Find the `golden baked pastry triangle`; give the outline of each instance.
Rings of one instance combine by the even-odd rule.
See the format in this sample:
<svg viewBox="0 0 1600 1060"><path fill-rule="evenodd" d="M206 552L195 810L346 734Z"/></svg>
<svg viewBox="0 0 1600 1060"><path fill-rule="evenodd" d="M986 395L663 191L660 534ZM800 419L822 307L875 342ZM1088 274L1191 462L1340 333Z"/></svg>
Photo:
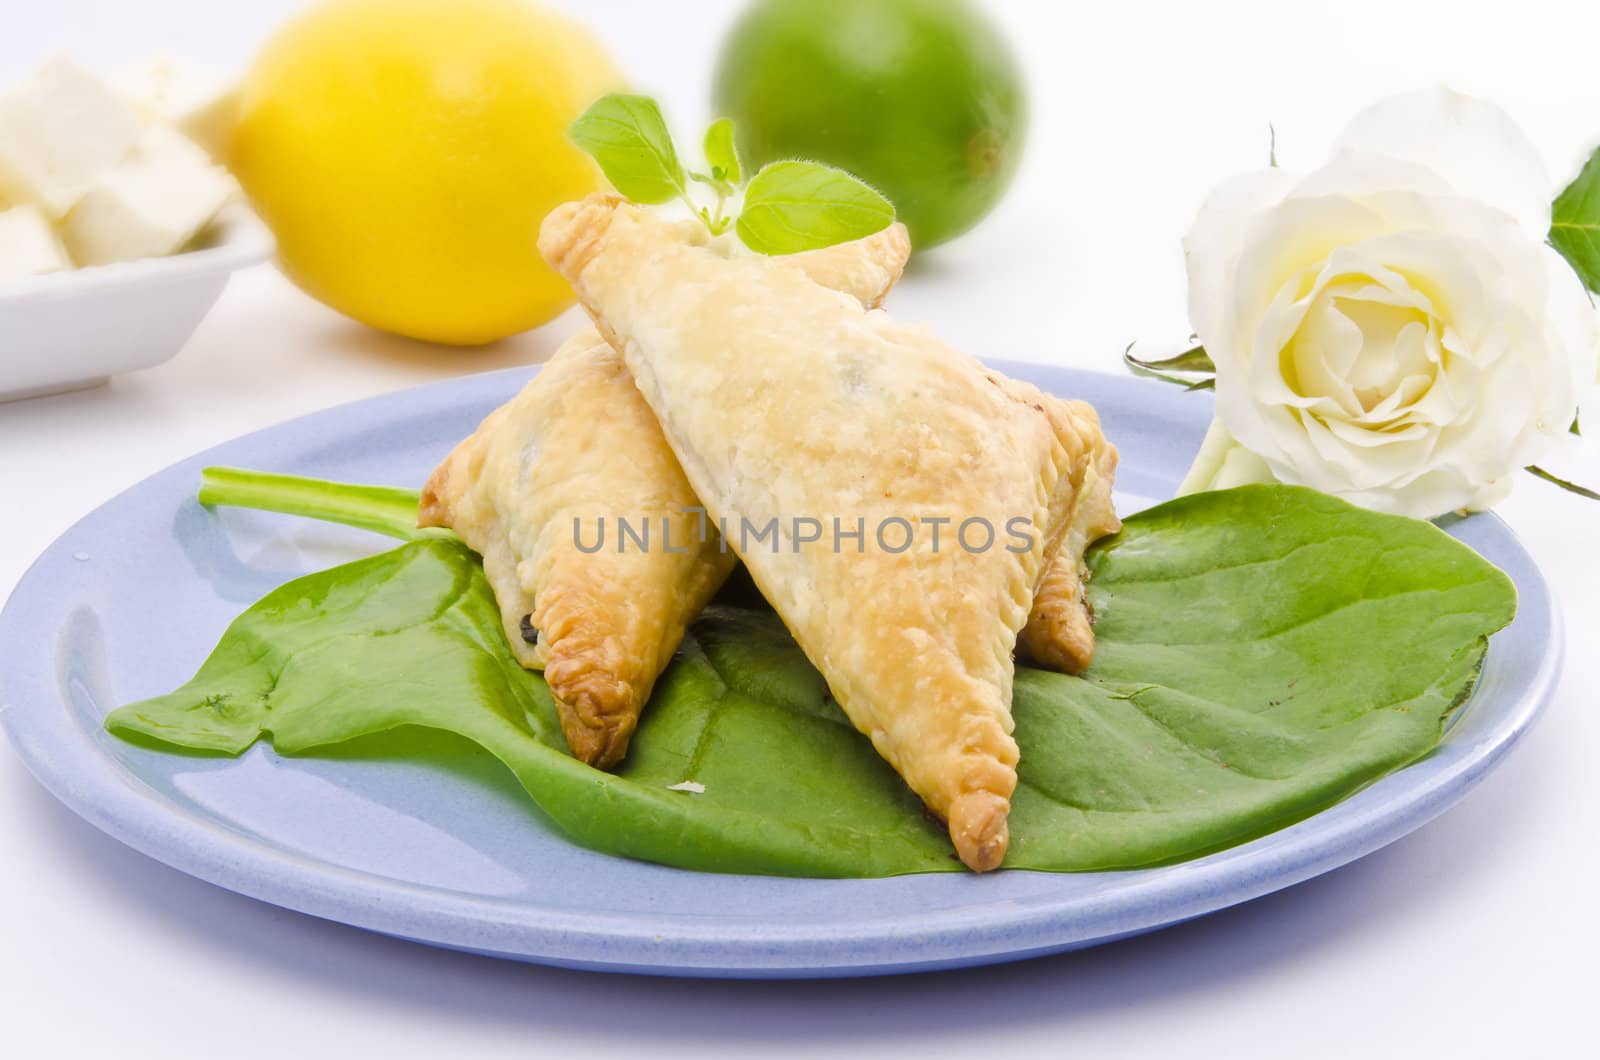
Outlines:
<svg viewBox="0 0 1600 1060"><path fill-rule="evenodd" d="M618 354L588 327L559 350L517 397L493 413L441 463L424 488L419 524L450 527L482 556L511 648L523 666L544 671L574 756L603 768L620 762L651 689L683 637L687 625L721 585L736 561L713 532L704 536L695 495ZM910 247L899 225L866 239L782 260L781 266L875 306L899 278ZM682 239L697 240L705 230L695 222L679 229ZM626 518L635 536L619 549L620 518ZM723 241L718 253L748 253ZM596 549L603 528L611 535Z"/></svg>
<svg viewBox="0 0 1600 1060"><path fill-rule="evenodd" d="M930 808L946 818L957 853L974 870L995 869L1003 860L1018 751L1009 733L1013 653L1046 560L1067 530L1084 470L1063 410L1023 384L1013 384L930 336L825 288L780 262L720 251L643 209L609 195L554 210L542 228L540 250L569 281L607 339L621 354L694 489L850 718ZM978 519L995 532L985 548L956 543L957 527ZM839 529L863 534L840 542Z"/></svg>

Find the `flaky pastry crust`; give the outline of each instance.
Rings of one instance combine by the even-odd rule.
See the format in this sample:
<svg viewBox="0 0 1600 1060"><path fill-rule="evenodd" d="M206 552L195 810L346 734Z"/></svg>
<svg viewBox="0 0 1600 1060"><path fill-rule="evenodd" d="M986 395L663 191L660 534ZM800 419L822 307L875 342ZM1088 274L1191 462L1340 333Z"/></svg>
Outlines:
<svg viewBox="0 0 1600 1060"><path fill-rule="evenodd" d="M729 528L780 522L774 549L729 532L729 542L828 684L843 710L932 810L946 817L958 856L979 872L1000 866L1008 842L1007 819L1019 752L1010 735L1013 653L1048 555L1063 541L1075 506L1074 459L1065 442L1075 429L1068 411L984 370L977 362L927 335L817 285L781 263L715 252L644 210L607 195L557 208L544 223L540 246L626 362L697 495ZM800 546L789 520L802 516L867 526L861 550ZM951 527L979 517L1000 531L1020 516L1032 530L1024 547L951 548ZM912 520L910 546L898 551L873 531L898 519ZM937 518L947 519L943 549L932 543Z"/></svg>
<svg viewBox="0 0 1600 1060"><path fill-rule="evenodd" d="M737 560L692 509L700 504L619 355L590 328L566 343L519 395L491 415L441 463L424 487L419 525L450 527L481 555L512 651L525 667L544 670L573 755L603 768L620 762L653 686L683 637L687 625L721 585ZM910 248L903 227L898 225L864 240L783 259L780 266L876 306L900 277ZM650 535L648 548L632 540L619 552L619 516ZM697 222L679 229L686 240L699 240L704 229ZM610 535L598 551L584 551L595 546L603 522ZM723 243L717 253L749 253Z"/></svg>

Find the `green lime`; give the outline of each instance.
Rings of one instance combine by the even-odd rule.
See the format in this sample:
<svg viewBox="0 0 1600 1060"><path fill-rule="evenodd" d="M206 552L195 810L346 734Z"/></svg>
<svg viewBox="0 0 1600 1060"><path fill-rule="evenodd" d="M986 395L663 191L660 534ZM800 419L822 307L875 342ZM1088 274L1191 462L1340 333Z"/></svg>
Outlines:
<svg viewBox="0 0 1600 1060"><path fill-rule="evenodd" d="M969 230L993 208L1012 179L1020 159L1027 124L1023 82L1010 48L990 21L965 0L758 0L732 29L719 58L713 97L718 113L734 119L741 152L753 167L784 158L808 158L844 168L873 185L893 202L916 247L928 248Z"/></svg>

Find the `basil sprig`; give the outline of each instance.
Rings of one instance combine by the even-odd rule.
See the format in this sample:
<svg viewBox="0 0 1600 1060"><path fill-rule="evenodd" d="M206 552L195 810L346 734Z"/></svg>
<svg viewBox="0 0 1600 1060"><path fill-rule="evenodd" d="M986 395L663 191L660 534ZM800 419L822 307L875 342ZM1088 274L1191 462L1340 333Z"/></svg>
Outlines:
<svg viewBox="0 0 1600 1060"><path fill-rule="evenodd" d="M736 148L733 123L724 117L710 124L702 143L708 171L685 170L659 107L653 99L640 95L610 94L596 101L569 128L569 139L594 159L617 191L640 204L655 205L680 200L716 235L734 225L741 241L760 254L781 255L817 249L870 236L895 220L894 206L878 192L846 171L812 161L788 160L771 163L747 179ZM708 205L695 198L695 184L716 197Z"/></svg>

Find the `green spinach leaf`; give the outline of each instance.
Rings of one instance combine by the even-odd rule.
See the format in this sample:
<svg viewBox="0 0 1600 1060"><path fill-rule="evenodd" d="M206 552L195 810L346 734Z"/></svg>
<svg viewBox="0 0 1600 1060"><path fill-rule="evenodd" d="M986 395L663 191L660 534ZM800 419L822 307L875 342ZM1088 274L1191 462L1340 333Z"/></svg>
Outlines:
<svg viewBox="0 0 1600 1060"><path fill-rule="evenodd" d="M1098 614L1096 663L1082 679L1020 668L1013 703L1022 755L1008 867L1064 871L1124 868L1178 861L1253 838L1319 811L1436 746L1445 719L1470 693L1490 635L1512 619L1516 595L1507 577L1431 524L1368 512L1307 489L1268 484L1186 497L1130 517L1122 533L1092 550L1090 595ZM483 746L509 767L535 802L576 842L607 852L699 870L823 876L873 876L958 869L942 831L827 695L826 686L770 611L718 604L706 610L656 689L621 772L610 776L568 756L545 684L511 658L477 557L454 539L424 536L393 551L285 584L239 617L193 680L172 694L119 709L106 720L114 734L233 755L266 736L281 754L301 754L406 725L455 732ZM272 505L259 481L249 502L403 531L394 494L335 504L338 487ZM210 477L213 498L246 499Z"/></svg>

